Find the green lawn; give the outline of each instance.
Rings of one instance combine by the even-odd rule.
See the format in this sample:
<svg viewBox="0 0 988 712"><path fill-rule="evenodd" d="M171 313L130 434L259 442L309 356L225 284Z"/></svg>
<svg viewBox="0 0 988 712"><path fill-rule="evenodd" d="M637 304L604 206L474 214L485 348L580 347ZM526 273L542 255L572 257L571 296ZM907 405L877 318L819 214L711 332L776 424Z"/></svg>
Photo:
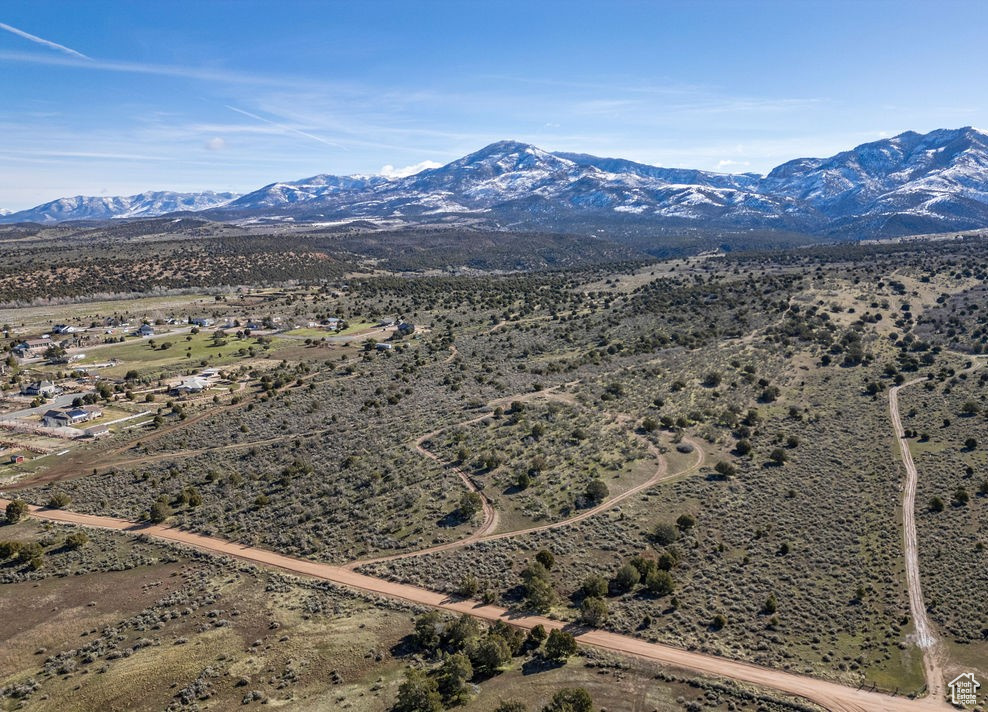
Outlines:
<svg viewBox="0 0 988 712"><path fill-rule="evenodd" d="M298 328L284 333L291 336L310 337L318 339L325 337L344 336L362 332L376 327L376 322L355 322L346 329L338 332L326 329L316 328Z"/></svg>
<svg viewBox="0 0 988 712"><path fill-rule="evenodd" d="M347 329L337 332L332 335L349 335L370 329L376 327L377 322L370 322L362 321L350 324Z"/></svg>
<svg viewBox="0 0 988 712"><path fill-rule="evenodd" d="M117 358L118 365L100 370L100 374L109 377L121 377L131 370L150 376L175 374L188 369L207 367L225 365L249 356L248 351L253 346L256 356L268 352L254 339L237 339L232 336L226 337L224 345L218 345L212 337L212 332L202 332L198 334L159 335L148 339L128 338L126 342L90 350L84 359L73 362L73 367L84 367L89 364L107 362ZM273 339L268 351L285 344L285 340Z"/></svg>
<svg viewBox="0 0 988 712"><path fill-rule="evenodd" d="M298 328L284 333L290 336L310 337L317 339L329 336L333 336L336 332L327 329L311 328Z"/></svg>

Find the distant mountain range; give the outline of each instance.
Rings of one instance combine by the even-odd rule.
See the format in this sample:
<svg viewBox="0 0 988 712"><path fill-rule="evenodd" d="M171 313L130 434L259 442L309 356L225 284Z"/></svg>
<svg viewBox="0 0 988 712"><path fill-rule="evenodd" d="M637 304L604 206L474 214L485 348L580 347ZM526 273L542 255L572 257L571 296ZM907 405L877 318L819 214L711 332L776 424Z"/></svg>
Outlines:
<svg viewBox="0 0 988 712"><path fill-rule="evenodd" d="M45 224L76 220L100 220L153 217L180 211L199 211L223 205L238 197L236 193L219 193L208 191L197 193L179 193L167 191L148 192L122 197L91 197L79 196L58 199L27 210L12 213L0 210L0 223L33 222Z"/></svg>
<svg viewBox="0 0 988 712"><path fill-rule="evenodd" d="M691 228L731 230L774 230L850 238L950 231L988 227L988 134L969 127L921 134L911 132L862 145L828 158L800 158L780 165L765 176L663 168L626 160L571 153L550 153L528 144L502 140L446 165L401 178L320 175L298 181L274 183L242 196L219 193L146 193L125 198L68 198L0 217L0 222L50 222L140 217L194 211L212 220L318 222L383 221L390 225L469 222L495 228L563 232L612 228L627 231Z"/></svg>

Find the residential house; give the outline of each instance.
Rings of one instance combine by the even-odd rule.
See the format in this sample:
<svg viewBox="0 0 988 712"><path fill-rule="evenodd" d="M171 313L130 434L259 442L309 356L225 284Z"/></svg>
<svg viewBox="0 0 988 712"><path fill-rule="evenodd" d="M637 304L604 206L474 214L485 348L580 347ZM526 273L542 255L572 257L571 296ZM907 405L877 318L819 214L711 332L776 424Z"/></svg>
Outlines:
<svg viewBox="0 0 988 712"><path fill-rule="evenodd" d="M187 395L201 392L208 387L208 383L205 379L198 377L192 377L182 381L177 385L171 388L170 393L177 395Z"/></svg>
<svg viewBox="0 0 988 712"><path fill-rule="evenodd" d="M71 408L64 410L50 410L44 413L42 417L42 424L46 427L67 427L89 421L92 417L89 412L81 408Z"/></svg>
<svg viewBox="0 0 988 712"><path fill-rule="evenodd" d="M208 318L202 317L196 317L188 319L191 325L202 327L207 327L213 324L213 320Z"/></svg>
<svg viewBox="0 0 988 712"><path fill-rule="evenodd" d="M142 324L135 332L136 335L142 337L149 337L155 335L155 331L153 327L149 324Z"/></svg>
<svg viewBox="0 0 988 712"><path fill-rule="evenodd" d="M43 426L55 428L58 427L69 427L71 421L65 411L52 409L54 410L49 410L44 413L41 420Z"/></svg>
<svg viewBox="0 0 988 712"><path fill-rule="evenodd" d="M97 406L91 406L80 408L75 407L59 410L50 410L44 413L42 417L42 424L46 427L68 427L93 420L102 416L102 410Z"/></svg>
<svg viewBox="0 0 988 712"><path fill-rule="evenodd" d="M45 380L43 381L35 381L21 388L21 395L36 397L35 396L53 397L60 391L53 382Z"/></svg>
<svg viewBox="0 0 988 712"><path fill-rule="evenodd" d="M88 421L92 419L90 412L82 408L72 408L65 411L65 413L72 425Z"/></svg>
<svg viewBox="0 0 988 712"><path fill-rule="evenodd" d="M30 358L42 355L51 345L50 339L33 339L23 341L15 345L12 349L13 354L23 359Z"/></svg>
<svg viewBox="0 0 988 712"><path fill-rule="evenodd" d="M69 325L62 324L58 324L53 327L53 332L57 334L71 334L77 331L76 327Z"/></svg>
<svg viewBox="0 0 988 712"><path fill-rule="evenodd" d="M106 425L98 425L85 429L85 436L94 439L104 437L110 434L110 428Z"/></svg>

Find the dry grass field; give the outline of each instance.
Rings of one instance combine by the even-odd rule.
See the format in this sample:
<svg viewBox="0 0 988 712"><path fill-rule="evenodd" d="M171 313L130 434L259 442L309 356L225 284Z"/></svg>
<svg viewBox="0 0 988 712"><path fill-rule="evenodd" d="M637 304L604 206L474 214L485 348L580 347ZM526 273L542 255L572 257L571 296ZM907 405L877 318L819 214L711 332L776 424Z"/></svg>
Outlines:
<svg viewBox="0 0 988 712"><path fill-rule="evenodd" d="M902 412L919 473L919 559L927 607L948 648L947 670L982 668L986 652L984 471L988 446L983 369L963 370L983 337L979 320L987 259L980 240L947 243L829 248L511 274L378 273L316 279L256 292L227 289L215 310L247 311L287 325L344 317L353 327L354 343L323 341L318 330L214 342L207 332L169 337L169 350L134 341L114 346L121 360L96 397L113 411L147 406L152 415L105 438L23 467L21 479L0 486L38 505L62 495L77 512L154 520L299 557L340 565L449 545L445 550L364 565L360 571L454 594L466 591L490 601L704 652L903 695L924 694L922 656L912 640L901 519L903 472L888 411L888 388L918 377L926 380L901 392ZM146 707L228 708L261 703L361 710L389 710L408 666L434 670L441 662L407 648L413 613L253 569L95 533L84 549L63 551L35 524L0 527L0 538L44 539L44 566L32 572L4 563L3 601L27 627L13 631L5 705L17 707L9 685L45 678L29 704L54 709L72 692L81 705L128 706L110 692L134 685ZM494 710L500 697L524 690L534 711L564 682L585 686L606 709L783 709L784 701L753 700L745 692L593 656L534 673L530 650L478 685L463 709ZM30 648L81 648L104 637L106 626L127 630L109 651L130 649L101 674L80 663L63 675ZM228 387L188 399L157 393L145 403L133 392L220 363ZM56 611L75 610L90 640L59 638L33 602L43 586ZM498 538L476 541L481 505L468 502L464 474L492 504ZM416 325L413 333L362 332L364 326L397 319ZM131 622L162 605L179 615L152 623ZM155 580L163 593L151 604L137 592ZM15 385L29 373L16 363L5 377ZM661 471L671 476L623 499ZM125 611L120 589L141 604ZM80 582L73 592L58 587L67 578Z"/></svg>

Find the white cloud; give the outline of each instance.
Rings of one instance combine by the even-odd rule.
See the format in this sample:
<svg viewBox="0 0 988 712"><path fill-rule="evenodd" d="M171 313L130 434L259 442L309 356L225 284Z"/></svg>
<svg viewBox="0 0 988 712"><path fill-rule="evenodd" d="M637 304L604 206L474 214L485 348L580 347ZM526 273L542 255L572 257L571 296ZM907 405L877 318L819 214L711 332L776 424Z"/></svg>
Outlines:
<svg viewBox="0 0 988 712"><path fill-rule="evenodd" d="M30 41L50 48L80 59L90 60L89 57L75 50L51 41L36 36L4 23L0 23L0 28Z"/></svg>
<svg viewBox="0 0 988 712"><path fill-rule="evenodd" d="M220 137L214 137L206 141L205 146L206 149L212 151L221 151L226 147L226 143L224 139Z"/></svg>
<svg viewBox="0 0 988 712"><path fill-rule="evenodd" d="M379 173L388 178L399 178L415 174L425 170L441 167L443 164L430 160L426 160L419 163L401 168L395 168L392 164L387 164L381 167Z"/></svg>
<svg viewBox="0 0 988 712"><path fill-rule="evenodd" d="M718 170L729 170L733 168L746 168L751 166L750 161L738 161L727 159L722 159L717 163L716 168Z"/></svg>

